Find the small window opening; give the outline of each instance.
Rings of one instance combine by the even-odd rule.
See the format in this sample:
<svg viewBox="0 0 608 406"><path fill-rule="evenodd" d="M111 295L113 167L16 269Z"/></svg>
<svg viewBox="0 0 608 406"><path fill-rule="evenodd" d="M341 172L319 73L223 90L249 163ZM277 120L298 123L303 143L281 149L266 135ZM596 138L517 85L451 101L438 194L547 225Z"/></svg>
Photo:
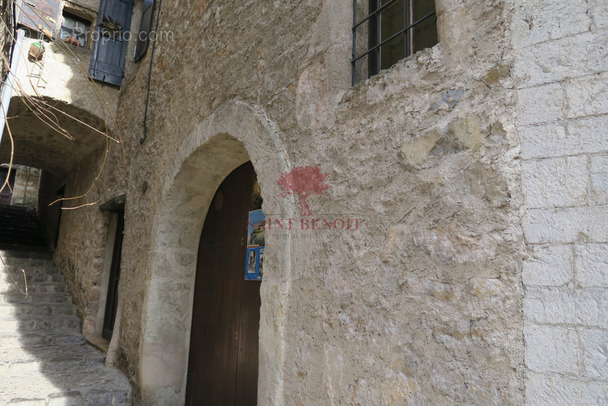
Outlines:
<svg viewBox="0 0 608 406"><path fill-rule="evenodd" d="M60 38L69 44L81 47L86 47L87 43L87 38L90 31L90 22L84 19L68 13L64 12L62 17L62 21L60 33Z"/></svg>
<svg viewBox="0 0 608 406"><path fill-rule="evenodd" d="M421 50L437 44L436 14L434 0L353 0L353 26L352 81L353 85L359 81L377 74L380 70L389 68L400 60Z"/></svg>

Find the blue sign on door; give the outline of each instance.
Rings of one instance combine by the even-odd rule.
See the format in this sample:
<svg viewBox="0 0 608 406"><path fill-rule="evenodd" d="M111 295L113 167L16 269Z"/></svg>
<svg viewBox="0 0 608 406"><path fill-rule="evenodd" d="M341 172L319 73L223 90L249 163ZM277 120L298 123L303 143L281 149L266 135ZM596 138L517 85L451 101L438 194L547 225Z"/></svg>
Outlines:
<svg viewBox="0 0 608 406"><path fill-rule="evenodd" d="M264 238L265 222L265 217L261 209L249 212L247 243L247 253L245 275L245 280L262 280L263 274L264 248L265 244Z"/></svg>

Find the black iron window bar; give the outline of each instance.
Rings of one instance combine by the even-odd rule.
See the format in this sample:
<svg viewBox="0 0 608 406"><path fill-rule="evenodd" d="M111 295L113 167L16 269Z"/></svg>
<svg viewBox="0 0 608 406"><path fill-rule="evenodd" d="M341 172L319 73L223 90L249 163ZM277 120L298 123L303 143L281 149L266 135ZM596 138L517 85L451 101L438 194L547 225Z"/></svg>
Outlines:
<svg viewBox="0 0 608 406"><path fill-rule="evenodd" d="M407 24L407 14L408 7L405 6L412 0L403 0L407 3L404 7L404 19L406 26L386 39L381 42L381 25L378 16L385 10L400 0L391 0L382 5L380 4L380 0L368 0L376 2L376 7L374 11L369 13L365 18L357 23L357 0L353 0L353 23L352 32L353 36L352 45L352 57L351 61L352 67L352 85L356 84L356 62L375 51L379 51L375 54L377 67L380 71L381 61L381 52L380 48L384 45L400 35L402 35L420 23L435 15L437 11L433 11L408 25ZM356 31L359 26L373 19L377 19L375 23L377 43L358 56L356 53ZM409 56L408 41L404 41L404 48L405 56Z"/></svg>

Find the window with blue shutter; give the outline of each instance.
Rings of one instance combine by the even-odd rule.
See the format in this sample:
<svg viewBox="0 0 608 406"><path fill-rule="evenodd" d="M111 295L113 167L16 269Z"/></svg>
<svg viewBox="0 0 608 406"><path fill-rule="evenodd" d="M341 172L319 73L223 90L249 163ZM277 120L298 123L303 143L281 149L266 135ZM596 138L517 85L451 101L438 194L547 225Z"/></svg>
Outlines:
<svg viewBox="0 0 608 406"><path fill-rule="evenodd" d="M122 80L126 49L128 44L129 32L133 4L133 0L102 0L100 6L95 34L95 40L91 59L90 70L90 75L96 80L113 85L120 86Z"/></svg>
<svg viewBox="0 0 608 406"><path fill-rule="evenodd" d="M134 61L137 62L145 55L149 45L150 39L150 31L152 27L153 16L154 12L154 8L155 0L144 0L143 6L143 10L140 24L138 37L135 52Z"/></svg>

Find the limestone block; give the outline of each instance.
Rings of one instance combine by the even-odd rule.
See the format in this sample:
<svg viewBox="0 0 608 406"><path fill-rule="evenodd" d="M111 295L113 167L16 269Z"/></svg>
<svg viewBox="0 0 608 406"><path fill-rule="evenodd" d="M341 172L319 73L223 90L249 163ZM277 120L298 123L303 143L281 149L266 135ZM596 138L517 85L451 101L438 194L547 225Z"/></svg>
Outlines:
<svg viewBox="0 0 608 406"><path fill-rule="evenodd" d="M579 341L578 334L575 329L552 326L545 326L529 325L524 328L525 352L525 361L527 368L535 372L551 372L576 374L579 372L578 363Z"/></svg>
<svg viewBox="0 0 608 406"><path fill-rule="evenodd" d="M582 34L553 41L549 41L536 45L531 49L519 53L519 57L515 60L513 74L523 82L523 87L536 86L561 81L570 78L574 78L598 73L606 71L606 57L608 53L608 34L587 32Z"/></svg>
<svg viewBox="0 0 608 406"><path fill-rule="evenodd" d="M577 279L580 286L585 287L599 287L608 288L608 245L604 244L586 244L576 246L576 263Z"/></svg>
<svg viewBox="0 0 608 406"><path fill-rule="evenodd" d="M532 246L531 258L523 262L522 278L525 285L561 286L572 280L573 274L573 255L571 245L558 245L556 246Z"/></svg>
<svg viewBox="0 0 608 406"><path fill-rule="evenodd" d="M606 317L606 310L608 307L608 290L604 289L586 289L576 293L574 296L576 306L575 321L576 323L592 327L604 328L608 328L608 317Z"/></svg>
<svg viewBox="0 0 608 406"><path fill-rule="evenodd" d="M536 1L520 2L521 6L517 9L513 23L514 32L513 36L514 46L520 48L546 41L550 39L556 39L588 31L591 24L591 18L587 12L587 3L580 1L567 1L563 2L548 0L534 0Z"/></svg>
<svg viewBox="0 0 608 406"><path fill-rule="evenodd" d="M554 123L536 126L524 126L520 128L522 155L523 159L552 157L585 153L594 153L608 150L608 138L605 134L604 128L608 128L608 116L602 116L574 120L570 120L565 128L561 123Z"/></svg>
<svg viewBox="0 0 608 406"><path fill-rule="evenodd" d="M566 116L572 118L593 115L608 114L608 72L602 74L589 76L571 80L565 83L565 91L566 99L565 112ZM603 59L608 60L608 49ZM604 67L604 71L608 70L608 65Z"/></svg>
<svg viewBox="0 0 608 406"><path fill-rule="evenodd" d="M589 178L587 171L587 156L582 156L547 159L522 163L522 179L526 206L532 208L543 208L573 206L582 205L586 203Z"/></svg>
<svg viewBox="0 0 608 406"><path fill-rule="evenodd" d="M565 243L579 241L608 242L608 210L603 206L596 206L594 207L580 207L557 209L530 209L525 214L522 223L525 237L529 243Z"/></svg>
<svg viewBox="0 0 608 406"><path fill-rule="evenodd" d="M569 154L580 152L587 152L591 153L608 151L608 138L606 134L608 122L608 115L601 115L594 117L584 118L577 120L570 120L566 128L569 135L569 142L564 143L564 147L571 147ZM579 145L575 144L578 139Z"/></svg>
<svg viewBox="0 0 608 406"><path fill-rule="evenodd" d="M580 331L580 338L582 354L583 376L590 378L597 378L605 380L608 376L608 332L603 330L593 330L589 329Z"/></svg>
<svg viewBox="0 0 608 406"><path fill-rule="evenodd" d="M608 204L608 156L595 156L591 158L591 199L594 204Z"/></svg>
<svg viewBox="0 0 608 406"><path fill-rule="evenodd" d="M517 108L517 112L518 120L520 125L544 123L548 122L555 121L563 116L564 92L560 84L550 84L532 88L523 89L518 91L519 102Z"/></svg>
<svg viewBox="0 0 608 406"><path fill-rule="evenodd" d="M524 126L520 127L521 152L523 159L540 158L563 155L571 151L571 146L578 143L579 139L575 139L567 134L565 127L558 123L535 126Z"/></svg>
<svg viewBox="0 0 608 406"><path fill-rule="evenodd" d="M608 29L608 3L603 0L590 0L589 2L592 16L593 16L594 23L597 29Z"/></svg>
<svg viewBox="0 0 608 406"><path fill-rule="evenodd" d="M605 404L605 400L608 395L608 385L604 382L594 382L574 379L570 377L554 376L549 376L533 373L527 373L526 391L526 403L531 405L540 406L571 405L596 405Z"/></svg>
<svg viewBox="0 0 608 406"><path fill-rule="evenodd" d="M534 287L528 287L527 293L523 303L524 313L526 320L532 323L582 325L591 327L604 328L608 327L608 319L604 311L608 306L608 290L595 288L579 290L575 292L566 288Z"/></svg>

